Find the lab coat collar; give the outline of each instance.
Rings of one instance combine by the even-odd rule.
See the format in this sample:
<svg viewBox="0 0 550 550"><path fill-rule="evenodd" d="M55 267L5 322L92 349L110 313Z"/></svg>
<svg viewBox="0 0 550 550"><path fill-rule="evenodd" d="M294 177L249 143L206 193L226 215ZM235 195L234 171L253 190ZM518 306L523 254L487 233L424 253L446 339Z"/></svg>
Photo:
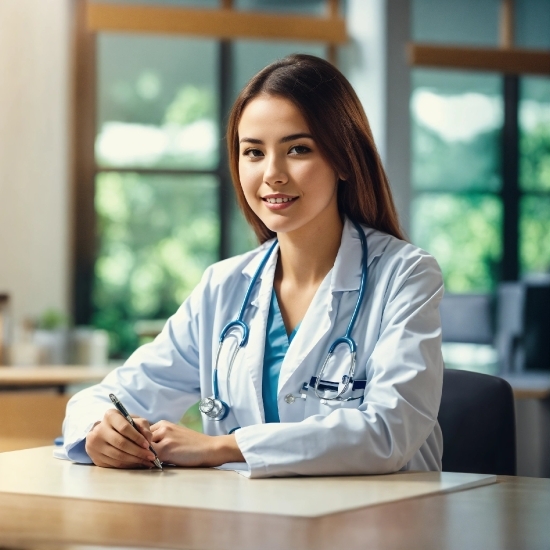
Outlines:
<svg viewBox="0 0 550 550"><path fill-rule="evenodd" d="M362 255L360 238L352 222L346 217L344 224L340 246L331 275L331 292L346 291L354 291L359 289L361 276L361 263ZM374 259L382 254L388 242L388 235L369 227L362 226L367 240L368 255L367 266L371 264ZM273 238L259 246L258 251L241 272L251 280L265 254L273 242ZM260 277L262 280L266 275L273 281L273 272L278 257L279 247L277 244Z"/></svg>
<svg viewBox="0 0 550 550"><path fill-rule="evenodd" d="M242 271L243 274L251 280L265 255L273 243L274 239L270 239L262 244L256 249L256 253L248 263L244 267ZM270 267L274 261L278 256L279 247L278 243L259 278L263 278L267 270L268 272Z"/></svg>
<svg viewBox="0 0 550 550"><path fill-rule="evenodd" d="M362 254L361 243L359 235L353 223L346 217L343 230L341 243L332 272L331 287L331 292L348 291L356 291L360 288ZM367 267L371 264L374 259L382 254L388 242L388 236L385 234L372 228L361 226L365 234L367 241Z"/></svg>

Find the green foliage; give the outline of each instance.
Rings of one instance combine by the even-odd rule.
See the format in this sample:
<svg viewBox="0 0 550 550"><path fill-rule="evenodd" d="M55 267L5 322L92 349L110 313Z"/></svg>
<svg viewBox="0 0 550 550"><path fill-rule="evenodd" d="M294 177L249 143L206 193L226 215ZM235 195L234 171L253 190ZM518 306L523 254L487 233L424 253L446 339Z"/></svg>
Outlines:
<svg viewBox="0 0 550 550"><path fill-rule="evenodd" d="M427 127L414 123L412 137L413 164L412 173L413 188L420 190L424 189L448 191L473 189L491 191L497 191L501 186L499 142L500 132L495 130L478 134L470 141L447 141L443 139L435 132Z"/></svg>
<svg viewBox="0 0 550 550"><path fill-rule="evenodd" d="M550 123L539 122L534 128L522 132L520 142L520 176L521 188L526 193L521 201L520 220L520 257L522 274L550 272L550 127ZM547 193L542 195L528 195L530 191Z"/></svg>
<svg viewBox="0 0 550 550"><path fill-rule="evenodd" d="M100 248L95 268L95 283L93 299L95 310L93 324L110 332L112 355L122 357L129 355L139 344L134 327L135 322L141 319L165 319L172 315L199 281L205 268L218 258L219 225L217 215L217 180L211 176L150 176L134 174L104 173L98 176L96 188L96 206L99 233L101 237Z"/></svg>
<svg viewBox="0 0 550 550"><path fill-rule="evenodd" d="M199 403L194 404L184 415L181 420L180 423L187 427L196 431L202 433L202 421L201 414L199 410Z"/></svg>
<svg viewBox="0 0 550 550"><path fill-rule="evenodd" d="M550 124L540 124L532 131L522 133L520 143L520 181L524 190L539 190L550 191Z"/></svg>
<svg viewBox="0 0 550 550"><path fill-rule="evenodd" d="M550 195L545 197L529 196L524 198L521 205L520 244L521 265L523 274L550 272ZM550 159L549 155L546 159Z"/></svg>
<svg viewBox="0 0 550 550"><path fill-rule="evenodd" d="M438 261L442 270L447 291L452 292L487 292L493 289L498 279L498 267L501 256L501 222L502 215L500 202L496 197L488 195L456 195L455 194L422 194L413 202L413 240L417 245L431 253Z"/></svg>
<svg viewBox="0 0 550 550"><path fill-rule="evenodd" d="M187 125L202 119L214 119L215 115L214 110L214 100L210 91L206 89L201 89L194 86L186 86L180 89L172 103L167 108L164 118L164 124L177 124L183 126Z"/></svg>
<svg viewBox="0 0 550 550"><path fill-rule="evenodd" d="M502 207L499 195L483 194L477 190L498 191L500 187L499 132L493 131L478 135L470 141L445 141L436 133L417 124L413 129L413 180L416 189L441 190L441 193L421 193L413 203L413 234L414 242L434 255L441 265L447 290L451 292L484 292L493 290L499 279L499 267L502 251ZM524 274L550 271L550 195L543 196L526 195L522 200L520 218L520 252L521 270ZM523 132L520 144L520 180L523 191L550 191L550 125L542 123L532 130ZM459 195L452 191L462 191ZM463 193L469 190L476 192Z"/></svg>
<svg viewBox="0 0 550 550"><path fill-rule="evenodd" d="M51 308L43 312L39 318L37 324L38 328L45 330L54 330L68 326L68 319L66 315L60 311L56 309Z"/></svg>

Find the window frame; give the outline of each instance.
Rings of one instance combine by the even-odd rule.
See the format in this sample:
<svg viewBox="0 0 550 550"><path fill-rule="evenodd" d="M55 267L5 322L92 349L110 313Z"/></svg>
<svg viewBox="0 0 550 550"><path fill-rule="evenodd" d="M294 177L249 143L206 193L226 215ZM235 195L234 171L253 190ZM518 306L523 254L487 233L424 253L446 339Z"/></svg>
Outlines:
<svg viewBox="0 0 550 550"><path fill-rule="evenodd" d="M340 16L340 0L326 0L326 17L283 15L233 11L233 0L223 0L220 10L191 9L172 7L120 6L104 3L93 4L85 0L73 0L73 94L72 135L73 139L72 186L72 312L75 325L90 324L94 313L92 297L95 264L98 248L97 224L95 206L95 182L98 174L108 172L128 172L144 174L193 175L213 175L219 180L218 193L220 231L219 260L230 257L233 193L226 148L221 146L218 166L212 170L162 169L101 167L97 165L94 151L97 128L97 64L96 41L97 33L104 31L115 31L164 34L177 34L181 36L202 36L217 39L220 48L218 68L219 127L223 129L232 103L231 88L231 70L233 59L232 40L240 38L254 38L278 40L296 39L326 44L329 61L336 64L337 46L347 40L345 20ZM281 21L290 27L290 31L273 31L281 28ZM219 25L225 19L238 25ZM310 25L310 32L304 35L304 24Z"/></svg>

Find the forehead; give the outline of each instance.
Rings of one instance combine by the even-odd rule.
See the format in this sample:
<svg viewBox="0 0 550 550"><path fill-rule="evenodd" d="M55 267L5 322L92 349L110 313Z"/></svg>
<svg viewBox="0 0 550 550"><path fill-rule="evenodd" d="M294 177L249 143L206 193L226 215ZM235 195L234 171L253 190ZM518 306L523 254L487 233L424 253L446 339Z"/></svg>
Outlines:
<svg viewBox="0 0 550 550"><path fill-rule="evenodd" d="M263 94L251 100L244 109L239 122L238 129L239 136L247 135L251 132L273 133L290 131L290 133L309 132L309 129L305 119L299 109L290 101L284 98Z"/></svg>

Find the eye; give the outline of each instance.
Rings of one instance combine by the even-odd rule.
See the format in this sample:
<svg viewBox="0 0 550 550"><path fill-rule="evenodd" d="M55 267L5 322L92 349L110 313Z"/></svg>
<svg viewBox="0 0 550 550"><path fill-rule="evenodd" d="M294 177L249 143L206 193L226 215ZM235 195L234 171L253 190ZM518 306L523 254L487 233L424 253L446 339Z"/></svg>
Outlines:
<svg viewBox="0 0 550 550"><path fill-rule="evenodd" d="M262 156L263 156L263 152L258 149L252 148L248 148L250 149L246 149L243 153L243 156L246 156L252 158L258 158Z"/></svg>
<svg viewBox="0 0 550 550"><path fill-rule="evenodd" d="M311 150L309 147L301 145L296 145L292 147L291 147L289 151L290 154L297 155L302 155L311 152Z"/></svg>

